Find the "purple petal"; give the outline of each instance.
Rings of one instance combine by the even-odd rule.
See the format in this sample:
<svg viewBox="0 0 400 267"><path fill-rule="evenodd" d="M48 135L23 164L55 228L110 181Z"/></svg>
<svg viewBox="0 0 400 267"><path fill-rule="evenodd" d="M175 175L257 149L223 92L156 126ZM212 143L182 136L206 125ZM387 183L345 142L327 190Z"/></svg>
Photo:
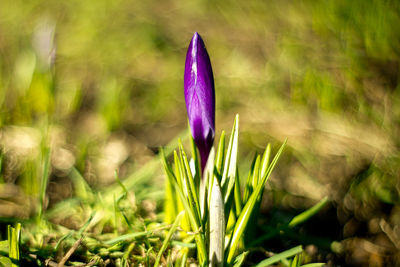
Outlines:
<svg viewBox="0 0 400 267"><path fill-rule="evenodd" d="M199 34L196 32L193 37L187 51L184 78L184 90L187 112L192 135L200 153L202 169L204 169L210 151L213 144L215 133L215 94L213 74L210 60L203 41Z"/></svg>

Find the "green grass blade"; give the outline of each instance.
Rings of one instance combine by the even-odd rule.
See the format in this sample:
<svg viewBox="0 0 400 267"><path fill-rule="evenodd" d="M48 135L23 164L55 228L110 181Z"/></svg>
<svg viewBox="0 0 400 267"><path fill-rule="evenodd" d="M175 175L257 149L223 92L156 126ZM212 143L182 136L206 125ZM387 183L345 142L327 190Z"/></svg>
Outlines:
<svg viewBox="0 0 400 267"><path fill-rule="evenodd" d="M162 255L166 249L174 233L175 233L178 226L184 214L184 211L181 211L177 216L175 221L168 232L168 233L163 242L162 246L158 252L156 260L154 264L154 267L158 267L159 263L161 259Z"/></svg>
<svg viewBox="0 0 400 267"><path fill-rule="evenodd" d="M246 257L249 252L250 251L246 251L236 257L233 263L232 267L239 267L243 264Z"/></svg>
<svg viewBox="0 0 400 267"><path fill-rule="evenodd" d="M54 249L56 252L63 241L69 238L73 235L73 232L72 231L68 233L61 237L57 242L55 247L54 248Z"/></svg>
<svg viewBox="0 0 400 267"><path fill-rule="evenodd" d="M238 149L238 145L239 123L239 115L236 115L228 147L227 153L225 158L225 162L224 169L221 181L221 187L223 192L224 202L227 203L234 185L235 181L237 159Z"/></svg>
<svg viewBox="0 0 400 267"><path fill-rule="evenodd" d="M253 172L253 176L251 180L251 186L249 192L254 192L259 184L261 183L261 159L260 155L258 155L254 166ZM257 225L258 216L262 198L263 192L263 190L261 190L256 199L253 207L252 208L248 224L251 225ZM254 240L256 231L255 227L250 227L245 230L244 237L244 242L247 244L253 240Z"/></svg>
<svg viewBox="0 0 400 267"><path fill-rule="evenodd" d="M237 168L236 171L235 183L234 192L235 210L235 214L237 218L240 214L242 210L242 206L243 204L241 199L240 182L238 170Z"/></svg>
<svg viewBox="0 0 400 267"><path fill-rule="evenodd" d="M82 235L86 230L95 216L96 212L97 211L93 211L90 216L88 220L85 223L79 230L77 233L80 238Z"/></svg>
<svg viewBox="0 0 400 267"><path fill-rule="evenodd" d="M185 182L183 168L177 152L175 150L174 153L174 161L175 175L176 179L172 182L173 188L176 193L176 195L178 211L184 210L185 208L182 202L177 200L182 198L179 196L179 192L177 192L175 184L176 183L186 197L188 196L188 187ZM190 213L186 212L186 215L181 224L182 228L187 231L190 231L191 227L190 218L189 219L189 214Z"/></svg>
<svg viewBox="0 0 400 267"><path fill-rule="evenodd" d="M325 263L312 263L308 264L302 265L299 267L321 267L325 265Z"/></svg>
<svg viewBox="0 0 400 267"><path fill-rule="evenodd" d="M225 153L225 131L222 131L220 138L219 144L218 145L216 157L215 162L215 166L219 174L221 175L222 169L224 163Z"/></svg>
<svg viewBox="0 0 400 267"><path fill-rule="evenodd" d="M93 194L91 189L85 179L81 174L76 168L72 168L71 175L71 179L74 187L75 193L77 197L83 200L89 200L93 198Z"/></svg>
<svg viewBox="0 0 400 267"><path fill-rule="evenodd" d="M175 153L175 165L176 173L179 173L181 177L173 181L173 185L181 201L180 202L183 206L186 212L186 215L189 221L191 228L195 233L195 239L197 246L199 261L202 263L207 261L207 254L204 236L204 234L198 232L202 230L200 219L196 215L197 209L191 206L194 204L189 202L193 200L188 199L191 195L189 186L186 175L187 172L184 169L183 164L183 154L180 160Z"/></svg>
<svg viewBox="0 0 400 267"><path fill-rule="evenodd" d="M254 169L255 164L258 156L256 152L255 154L252 161L251 165L246 182L246 183L243 195L243 203L246 203L250 197L252 192L253 192L252 185L252 180Z"/></svg>
<svg viewBox="0 0 400 267"><path fill-rule="evenodd" d="M188 243L179 241L172 240L174 241L171 241L171 244L174 246L178 246L180 247L193 249L196 248L196 244L192 243Z"/></svg>
<svg viewBox="0 0 400 267"><path fill-rule="evenodd" d="M256 188L260 181L260 166L261 158L259 154L256 159L256 161L254 167L252 178L251 185L251 191L253 192Z"/></svg>
<svg viewBox="0 0 400 267"><path fill-rule="evenodd" d="M51 153L49 148L47 148L44 153L42 175L39 198L40 203L38 215L40 221L41 220L45 207L45 203L46 191L48 182L50 167L50 159Z"/></svg>
<svg viewBox="0 0 400 267"><path fill-rule="evenodd" d="M263 190L265 185L282 152L285 146L286 140L282 145L268 168L265 175L257 186L255 190L251 195L249 201L245 205L235 225L235 226L228 249L227 264L231 264L234 256L235 256L237 248L248 223L256 203L260 195Z"/></svg>
<svg viewBox="0 0 400 267"><path fill-rule="evenodd" d="M200 185L201 175L200 159L196 144L195 144L194 140L191 135L190 138L192 158L194 162L195 175L194 176L194 183L196 186L196 188L199 188ZM190 129L189 130L190 132Z"/></svg>
<svg viewBox="0 0 400 267"><path fill-rule="evenodd" d="M12 263L11 267L18 267L19 265L20 253L19 248L20 242L21 224L19 223L18 222L15 228L10 226L9 224L8 228L8 232L9 250L9 257L12 262Z"/></svg>
<svg viewBox="0 0 400 267"><path fill-rule="evenodd" d="M0 183L4 183L3 170L2 172L3 168L3 154L1 150L0 155Z"/></svg>
<svg viewBox="0 0 400 267"><path fill-rule="evenodd" d="M185 247L179 251L177 258L174 265L176 267L186 267L187 265L187 261L189 250L189 248Z"/></svg>
<svg viewBox="0 0 400 267"><path fill-rule="evenodd" d="M206 260L207 259L207 255L205 243L204 238L198 232L202 230L200 226L200 224L196 219L195 215L194 214L194 210L192 210L188 202L186 197L177 183L175 181L174 185L177 192L185 209L186 213L188 216L192 229L196 234L195 233L195 238L199 255L199 261L202 262Z"/></svg>
<svg viewBox="0 0 400 267"><path fill-rule="evenodd" d="M214 177L214 169L215 152L214 148L211 148L211 149L207 163L204 170L203 178L200 184L200 195L202 218L202 225L205 226L208 219L209 205L208 205L212 190L212 185Z"/></svg>
<svg viewBox="0 0 400 267"><path fill-rule="evenodd" d="M104 242L104 244L109 245L113 245L119 242L131 239L133 239L146 236L151 234L151 231L144 231L142 232L138 232L122 235Z"/></svg>
<svg viewBox="0 0 400 267"><path fill-rule="evenodd" d="M199 189L195 184L194 178L193 178L189 163L185 152L184 152L182 144L180 144L180 158L182 162L180 163L182 164L185 176L186 185L188 188L188 195L191 203L190 203L195 213L194 213L198 222L201 223L201 217L199 197L198 192L199 194Z"/></svg>
<svg viewBox="0 0 400 267"><path fill-rule="evenodd" d="M255 267L264 267L269 266L276 263L280 261L296 255L297 254L302 252L302 247L301 245L285 251L281 253L275 255L265 260L264 260L256 265L252 266Z"/></svg>
<svg viewBox="0 0 400 267"><path fill-rule="evenodd" d="M276 228L272 229L265 235L258 238L249 244L250 247L255 246L266 240L273 238L273 237L278 235L282 231L286 231L290 228L294 227L304 222L317 213L325 206L328 202L329 201L327 197L325 197L316 204L307 210L294 217L289 223L289 224Z"/></svg>
<svg viewBox="0 0 400 267"><path fill-rule="evenodd" d="M165 181L166 187L166 197L164 203L164 213L165 211L164 221L169 224L173 222L174 219L177 215L179 211L177 196L175 189L173 185L173 181L176 180L175 176L171 169L170 165L167 162L164 151L162 148L161 151L162 164L166 174L167 178Z"/></svg>
<svg viewBox="0 0 400 267"><path fill-rule="evenodd" d="M290 262L289 267L298 267L300 266L301 258L301 256L300 258L298 253Z"/></svg>
<svg viewBox="0 0 400 267"><path fill-rule="evenodd" d="M181 188L183 188L183 192L186 194L187 194L187 190L186 186L182 185L184 184L183 181L184 178L182 177L184 176L183 169L181 165L181 162L178 155L176 151L174 151L174 163L176 180Z"/></svg>
<svg viewBox="0 0 400 267"><path fill-rule="evenodd" d="M323 199L318 202L318 203L307 210L301 213L293 218L288 225L290 226L288 227L293 227L306 221L317 213L327 204L329 200L328 197L324 197Z"/></svg>
<svg viewBox="0 0 400 267"><path fill-rule="evenodd" d="M139 184L147 182L152 180L155 172L159 169L160 156L155 157L144 165L136 170L123 180L126 188L129 192L134 191ZM106 203L112 203L113 195L119 195L123 192L121 188L117 183L108 187L103 193L104 198ZM164 152L166 156L170 155L174 150L177 145L179 139L185 140L189 137L189 133L185 130L180 133L177 138L172 141L164 148Z"/></svg>
<svg viewBox="0 0 400 267"><path fill-rule="evenodd" d="M272 145L268 144L263 155L261 163L261 176L259 177L264 177L268 168L270 161L271 150L271 146Z"/></svg>
<svg viewBox="0 0 400 267"><path fill-rule="evenodd" d="M235 118L229 141L227 152L225 156L224 166L221 183L221 186L224 187L227 180L229 176L229 174L234 175L232 168L234 165L236 168L236 163L237 149L237 145L235 147L234 143L238 144L237 143L238 139L239 115L237 114Z"/></svg>

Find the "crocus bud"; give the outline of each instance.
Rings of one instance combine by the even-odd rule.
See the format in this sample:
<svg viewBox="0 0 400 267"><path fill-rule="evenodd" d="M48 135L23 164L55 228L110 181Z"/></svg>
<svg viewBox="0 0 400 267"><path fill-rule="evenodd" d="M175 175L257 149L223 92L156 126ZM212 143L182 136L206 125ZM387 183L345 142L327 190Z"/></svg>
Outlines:
<svg viewBox="0 0 400 267"><path fill-rule="evenodd" d="M202 39L198 33L196 32L193 36L187 52L185 65L184 80L184 90L186 105L191 132L200 154L202 170L203 170L207 161L210 150L213 144L215 133L215 94L213 74L210 59Z"/></svg>

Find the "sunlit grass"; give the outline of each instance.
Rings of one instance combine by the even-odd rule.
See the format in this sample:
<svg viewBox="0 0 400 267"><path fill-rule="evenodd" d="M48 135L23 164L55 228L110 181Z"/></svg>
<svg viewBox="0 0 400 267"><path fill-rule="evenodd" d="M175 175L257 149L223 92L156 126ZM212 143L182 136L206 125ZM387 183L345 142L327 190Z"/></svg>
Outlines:
<svg viewBox="0 0 400 267"><path fill-rule="evenodd" d="M216 79L217 132L230 128L235 113L241 114L241 131L238 170L242 178L242 189L246 190L245 177L255 150L261 155L267 143L272 143L271 152L288 137L289 141L277 168L267 184L260 207L260 217L250 223L260 226L247 236L258 236L248 243L250 251L243 259L247 265L256 264L268 257L279 260L281 265L290 266L293 262L282 260L276 255L300 244L317 246L319 258L333 252L340 261L357 264L396 265L399 235L396 226L399 221L399 141L400 93L398 84L400 40L400 5L395 1L280 1L232 3L228 1L184 3L180 1L135 3L127 1L89 3L78 1L46 3L42 1L20 2L5 0L0 2L0 163L0 239L8 244L7 226L21 224L20 262L38 264L48 260L53 264L65 260L67 265L89 263L96 265L110 263L126 267L131 262L147 264L196 261L194 244L176 239L177 233L188 230L172 227L176 218L170 218L166 225L164 177L158 147L164 147L167 155L178 145L167 143L178 138L186 127L182 82L183 65L187 39L196 31L201 31L207 39ZM336 228L316 215L322 221L301 221L316 210L322 212ZM327 195L333 204L321 210L319 201ZM0 248L2 259L9 258L6 245ZM325 224L322 232L314 233L310 227ZM75 244L76 248L69 259L64 258ZM306 210L305 217L295 216Z"/></svg>

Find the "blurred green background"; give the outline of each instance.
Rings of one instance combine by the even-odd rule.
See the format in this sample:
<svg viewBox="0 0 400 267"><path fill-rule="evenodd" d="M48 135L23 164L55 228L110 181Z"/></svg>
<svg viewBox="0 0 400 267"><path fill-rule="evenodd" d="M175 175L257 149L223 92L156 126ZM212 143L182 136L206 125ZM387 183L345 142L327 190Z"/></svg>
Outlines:
<svg viewBox="0 0 400 267"><path fill-rule="evenodd" d="M339 261L355 265L400 263L400 155L399 151L400 109L399 65L400 51L400 2L371 0L337 1L122 1L43 1L1 0L0 5L0 95L1 157L0 218L29 218L38 208L33 201L40 192L40 167L47 149L51 148L51 173L46 196L48 208L63 199L74 196L72 167L76 167L90 187L102 189L115 181L114 170L118 169L123 179L155 158L160 147L165 146L186 130L186 112L183 94L183 71L187 47L194 32L198 31L204 39L213 65L216 93L216 131L230 130L235 114L240 113L240 174L245 176L255 150L261 152L268 142L278 145L288 137L288 147L270 182L263 209L267 218L305 209L327 195L333 202L312 225L321 230L312 234L341 241L343 248ZM160 167L155 167L151 191L161 191L163 175Z"/></svg>

